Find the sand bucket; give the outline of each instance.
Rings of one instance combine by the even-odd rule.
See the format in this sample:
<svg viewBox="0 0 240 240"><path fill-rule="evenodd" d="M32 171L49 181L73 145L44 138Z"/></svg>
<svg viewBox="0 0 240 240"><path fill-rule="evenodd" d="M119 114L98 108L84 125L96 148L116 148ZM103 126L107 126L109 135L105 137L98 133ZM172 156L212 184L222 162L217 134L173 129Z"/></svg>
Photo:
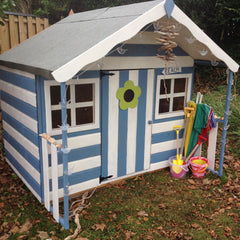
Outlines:
<svg viewBox="0 0 240 240"><path fill-rule="evenodd" d="M206 170L209 164L209 163L208 159L207 159L203 157L192 157L190 160L190 167L192 171L193 176L199 178L204 177Z"/></svg>
<svg viewBox="0 0 240 240"><path fill-rule="evenodd" d="M175 178L184 178L186 175L187 170L188 172L188 167L189 163L187 163L183 165L178 165L173 163L173 160L176 159L176 156L173 156L168 159L170 170L171 175ZM183 161L186 158L182 158Z"/></svg>

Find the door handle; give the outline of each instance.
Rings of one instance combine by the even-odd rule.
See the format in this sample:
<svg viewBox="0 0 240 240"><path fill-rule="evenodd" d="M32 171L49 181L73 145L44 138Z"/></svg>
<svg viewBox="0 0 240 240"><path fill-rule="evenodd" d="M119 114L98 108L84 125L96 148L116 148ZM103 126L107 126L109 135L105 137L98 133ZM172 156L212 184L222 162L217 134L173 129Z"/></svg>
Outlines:
<svg viewBox="0 0 240 240"><path fill-rule="evenodd" d="M149 120L148 123L150 126L152 124L152 120Z"/></svg>

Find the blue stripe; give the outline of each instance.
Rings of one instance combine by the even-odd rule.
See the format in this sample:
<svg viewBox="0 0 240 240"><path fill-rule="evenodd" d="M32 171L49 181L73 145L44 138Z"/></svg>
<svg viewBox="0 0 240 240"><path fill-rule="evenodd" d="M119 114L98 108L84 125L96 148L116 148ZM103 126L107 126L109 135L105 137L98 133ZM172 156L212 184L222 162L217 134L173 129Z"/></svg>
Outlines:
<svg viewBox="0 0 240 240"><path fill-rule="evenodd" d="M38 132L39 134L47 132L46 131L46 125L45 106L44 85L44 79L40 76L37 75L36 77L37 95L37 102L38 120ZM43 166L42 147L42 141L41 136L38 136L39 142L39 151L40 165L41 171L40 180L42 184L41 185L41 202L45 203L44 202L44 186L43 181L44 183L43 174Z"/></svg>
<svg viewBox="0 0 240 240"><path fill-rule="evenodd" d="M176 149L172 149L172 150L162 152L153 154L151 156L151 164L164 161L169 159L172 156L176 156Z"/></svg>
<svg viewBox="0 0 240 240"><path fill-rule="evenodd" d="M95 167L97 168L93 168L83 171L71 174L70 176L69 174L69 184L70 186L73 185L88 181L94 179L99 178L100 174L100 167ZM63 188L63 177L59 177L58 180L58 185L59 189ZM52 181L50 178L50 191L52 191Z"/></svg>
<svg viewBox="0 0 240 240"><path fill-rule="evenodd" d="M181 71L182 69L182 71L178 73L174 73L174 75L179 74L192 74L194 70L194 67L182 67ZM163 75L162 70L163 72L164 68L157 68L159 69L155 69L155 81L157 80L157 76L159 75Z"/></svg>
<svg viewBox="0 0 240 240"><path fill-rule="evenodd" d="M8 133L5 130L4 132L4 139L10 143L26 160L39 172L40 170L40 164L39 160L30 153L18 142Z"/></svg>
<svg viewBox="0 0 240 240"><path fill-rule="evenodd" d="M9 124L12 127L20 133L30 141L33 143L37 146L38 146L38 135L18 121L6 113L7 112L2 111L2 116L3 120Z"/></svg>
<svg viewBox="0 0 240 240"><path fill-rule="evenodd" d="M5 71L0 69L0 79L7 82L17 86L35 93L35 80L30 78L13 73Z"/></svg>
<svg viewBox="0 0 240 240"><path fill-rule="evenodd" d="M168 117L161 119L155 119L154 118L153 123L162 123L176 120L180 120L185 118L184 114L183 116L172 117ZM171 115L170 113L169 115Z"/></svg>
<svg viewBox="0 0 240 240"><path fill-rule="evenodd" d="M109 105L108 101L109 91L109 76L104 76L102 79L101 85L102 92L101 97L102 95L102 140L101 138L102 144L102 160L101 173L102 177L107 177L108 175L108 124L109 110L108 112Z"/></svg>
<svg viewBox="0 0 240 240"><path fill-rule="evenodd" d="M41 195L40 186L34 178L23 168L13 156L9 153L7 149L5 149L6 157L16 169L28 183L35 191L40 197Z"/></svg>
<svg viewBox="0 0 240 240"><path fill-rule="evenodd" d="M1 96L2 100L18 110L30 117L34 119L35 120L37 120L37 109L31 105L9 94L3 91L2 90Z"/></svg>
<svg viewBox="0 0 240 240"><path fill-rule="evenodd" d="M147 88L147 80L148 71L146 70L140 70L139 73L139 82L138 84L141 89L141 95L139 98L138 108L137 117L137 125L136 154L136 165L135 170L138 171L144 170L144 162L145 142L145 133L146 113L146 108Z"/></svg>
<svg viewBox="0 0 240 240"><path fill-rule="evenodd" d="M76 149L72 149L69 154L69 161L67 162L71 162L79 160L96 156L100 156L101 154L101 145L99 144L100 145L95 145L82 148ZM58 152L58 164L62 164L63 163L62 152Z"/></svg>
<svg viewBox="0 0 240 240"><path fill-rule="evenodd" d="M76 137L86 135L94 134L96 133L100 133L101 131L101 129L99 128L95 129L87 130L76 132L68 133L68 138ZM62 139L62 135L51 135L57 140L58 140Z"/></svg>
<svg viewBox="0 0 240 240"><path fill-rule="evenodd" d="M127 161L127 139L128 123L127 125L128 119L128 110L123 110L119 108L119 117L118 136L118 176L122 176L126 175ZM119 83L119 87L123 87L125 82L128 80L129 80L129 72L127 71L120 71L119 74L120 75L119 78L120 79Z"/></svg>
<svg viewBox="0 0 240 240"><path fill-rule="evenodd" d="M80 78L78 79L91 78L100 78L100 71L89 71L83 72L85 71L81 71L77 73L74 77L74 79ZM80 77L77 77L78 76Z"/></svg>
<svg viewBox="0 0 240 240"><path fill-rule="evenodd" d="M121 57L119 56L125 57L132 56L130 57L136 56L134 57L149 56L157 56L157 54L164 55L164 52L158 52L158 50L161 46L162 45L146 44L125 44L123 48L128 50L126 52L124 55L121 55L117 52L119 51L115 51L108 56L116 56ZM177 47L173 49L173 54L174 52L176 56L189 56L188 54L179 47ZM113 48L116 49L122 45L120 44Z"/></svg>
<svg viewBox="0 0 240 240"><path fill-rule="evenodd" d="M168 141L177 139L176 138L176 131L172 130L173 131L168 131L160 133L154 134L152 136L152 144ZM183 136L184 129L181 129L179 133L179 138L181 139Z"/></svg>

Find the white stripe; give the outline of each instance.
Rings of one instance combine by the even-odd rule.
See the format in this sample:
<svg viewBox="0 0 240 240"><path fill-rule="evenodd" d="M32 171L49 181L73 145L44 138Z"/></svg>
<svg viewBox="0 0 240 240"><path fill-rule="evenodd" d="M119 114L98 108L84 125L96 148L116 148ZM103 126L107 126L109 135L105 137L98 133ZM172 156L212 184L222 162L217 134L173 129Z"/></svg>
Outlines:
<svg viewBox="0 0 240 240"><path fill-rule="evenodd" d="M152 170L156 170L164 168L169 167L169 164L167 159L166 161L162 161L157 163L151 164L150 169Z"/></svg>
<svg viewBox="0 0 240 240"><path fill-rule="evenodd" d="M41 198L36 192L29 184L25 179L12 164L6 157L6 160L7 162L18 176L24 183L33 194L38 200L39 201L41 202Z"/></svg>
<svg viewBox="0 0 240 240"><path fill-rule="evenodd" d="M136 160L136 150L137 130L137 121L138 109L136 106L134 109L128 108L128 117L127 136L127 174L129 174L135 172ZM135 86L138 86L138 80L139 72L136 70L132 71L129 71L129 80L133 81Z"/></svg>
<svg viewBox="0 0 240 240"><path fill-rule="evenodd" d="M98 70L100 69L96 66L101 63L103 65L102 70L112 70L117 69L121 70L126 69L145 69L160 68L164 68L165 66L165 62L155 56L147 57L126 57L122 56L120 57L105 57L96 63L96 65L90 64L92 70ZM175 62L180 63L181 63L180 67L191 67L194 65L194 61L192 57L188 56L177 56ZM89 66L87 66L83 69L88 69Z"/></svg>
<svg viewBox="0 0 240 240"><path fill-rule="evenodd" d="M50 204L49 187L49 178L48 167L49 169L48 162L48 144L46 139L42 138L42 150L43 168L43 176L44 194L44 204L47 210L50 211Z"/></svg>
<svg viewBox="0 0 240 240"><path fill-rule="evenodd" d="M98 167L102 166L101 165L101 156L97 156L93 157L79 160L73 162L69 162L68 165L69 175L71 175L71 174L87 170ZM63 176L63 164L59 164L61 165L58 165L58 177ZM52 176L52 167L49 167L49 178L53 177Z"/></svg>
<svg viewBox="0 0 240 240"><path fill-rule="evenodd" d="M116 74L112 76L111 77L109 81L109 106L108 127L108 175L113 175L113 177L117 177L118 156L118 126L119 106L119 101L116 96L116 93L119 87L119 72L113 72Z"/></svg>
<svg viewBox="0 0 240 240"><path fill-rule="evenodd" d="M216 148L217 140L218 126L218 122L216 126L216 127L211 129L211 130L209 134L209 139L208 141L209 143L207 157L209 161L209 168L213 170L215 169L215 164Z"/></svg>
<svg viewBox="0 0 240 240"><path fill-rule="evenodd" d="M8 83L0 79L0 83L1 89L2 90L7 93L35 107L36 107L36 94L25 89L19 87L10 83Z"/></svg>
<svg viewBox="0 0 240 240"><path fill-rule="evenodd" d="M149 124L149 121L152 121L153 102L154 86L154 70L148 70L147 89L146 109L146 115L145 134L145 141L144 160L144 169L148 169L150 165L151 146L151 138L152 124Z"/></svg>
<svg viewBox="0 0 240 240"><path fill-rule="evenodd" d="M2 70L17 74L31 79L35 80L35 75L27 72L15 69L9 68L4 66L0 66L0 70L1 68Z"/></svg>
<svg viewBox="0 0 240 240"><path fill-rule="evenodd" d="M101 144L101 134L99 133L95 133L93 134L85 135L74 137L68 138L68 144L69 148L74 149L76 149L91 146ZM58 143L61 143L61 140L59 140Z"/></svg>
<svg viewBox="0 0 240 240"><path fill-rule="evenodd" d="M68 191L69 189L69 196L76 194L78 194L86 190L88 190L92 188L94 188L98 186L99 186L99 178L95 178L97 179L93 179L88 181L73 185L69 186ZM64 196L63 188L62 188L60 189L59 190L59 198L65 197ZM50 194L50 199L52 199L52 191Z"/></svg>
<svg viewBox="0 0 240 240"><path fill-rule="evenodd" d="M173 140L171 141L167 141L159 143L153 144L151 147L151 154L158 153L166 151L172 150L177 148L177 140ZM179 146L181 146L181 139L179 139Z"/></svg>
<svg viewBox="0 0 240 240"><path fill-rule="evenodd" d="M40 183L40 175L38 171L20 154L12 147L12 145L5 140L4 141L4 145L7 150L18 162L32 177L36 180L39 185Z"/></svg>
<svg viewBox="0 0 240 240"><path fill-rule="evenodd" d="M51 144L51 154L52 172L52 183L53 201L53 216L56 221L59 222L59 205L58 188L58 175L57 170L58 166L57 151L56 146L53 144Z"/></svg>
<svg viewBox="0 0 240 240"><path fill-rule="evenodd" d="M184 127L184 119L180 119L180 120L169 121L161 123L153 124L152 129L152 134L154 134L170 131L174 131L173 128L173 126L178 125L182 126L183 129Z"/></svg>
<svg viewBox="0 0 240 240"><path fill-rule="evenodd" d="M8 104L6 102L2 101L1 106L2 106L2 110L24 125L25 126L30 129L35 133L38 133L38 126L37 121L26 115Z"/></svg>
<svg viewBox="0 0 240 240"><path fill-rule="evenodd" d="M37 146L35 145L21 134L9 125L7 122L3 121L3 126L4 130L8 132L12 137L28 151L34 156L38 159L39 159L39 150Z"/></svg>

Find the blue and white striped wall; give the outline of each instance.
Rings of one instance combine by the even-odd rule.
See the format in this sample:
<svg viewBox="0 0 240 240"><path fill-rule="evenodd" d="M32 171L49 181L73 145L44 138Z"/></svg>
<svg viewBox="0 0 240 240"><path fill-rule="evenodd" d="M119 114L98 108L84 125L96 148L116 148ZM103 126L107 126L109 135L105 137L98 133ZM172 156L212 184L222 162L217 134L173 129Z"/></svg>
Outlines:
<svg viewBox="0 0 240 240"><path fill-rule="evenodd" d="M41 200L40 164L39 157L38 127L35 79L34 75L21 71L15 70L1 66L0 71L1 105L4 133L4 142L6 157L6 159L9 164L14 170L39 201Z"/></svg>
<svg viewBox="0 0 240 240"><path fill-rule="evenodd" d="M98 68L87 71L76 80L95 78L99 79L98 99L97 103L99 108L99 123L96 128L75 131L74 128L68 130L68 145L71 150L69 156L69 195L74 194L98 186L100 176L105 177L112 176L111 181L140 173L168 167L167 159L176 153L176 135L172 129L174 125L183 125L184 119L183 115L178 117L170 116L160 119L155 119L155 94L157 77L161 75L165 63L156 57L156 50L159 46L146 40L146 36L142 36L144 40L140 38L130 40L125 46L128 50L124 56L114 53L102 59L98 62L106 72L115 73L111 76L106 75L100 81L100 72ZM45 86L49 81L36 75L36 84L34 75L12 69L1 67L0 72L0 81L3 117L4 134L7 161L37 198L44 201L43 177L40 173L44 171L41 161L42 148L38 135L47 131L49 122L46 109L49 109L49 97L46 93ZM140 87L142 91L137 108L122 111L119 107L119 102L116 96L117 89L123 86L126 80L132 80L136 86ZM181 67L182 73L193 74L193 59L178 47L175 52L177 56L176 61L177 67ZM63 170L61 153L59 153L58 167L59 187L59 197L63 197ZM61 142L61 130L50 135ZM51 164L48 169L51 177ZM188 89L191 93L191 83Z"/></svg>

